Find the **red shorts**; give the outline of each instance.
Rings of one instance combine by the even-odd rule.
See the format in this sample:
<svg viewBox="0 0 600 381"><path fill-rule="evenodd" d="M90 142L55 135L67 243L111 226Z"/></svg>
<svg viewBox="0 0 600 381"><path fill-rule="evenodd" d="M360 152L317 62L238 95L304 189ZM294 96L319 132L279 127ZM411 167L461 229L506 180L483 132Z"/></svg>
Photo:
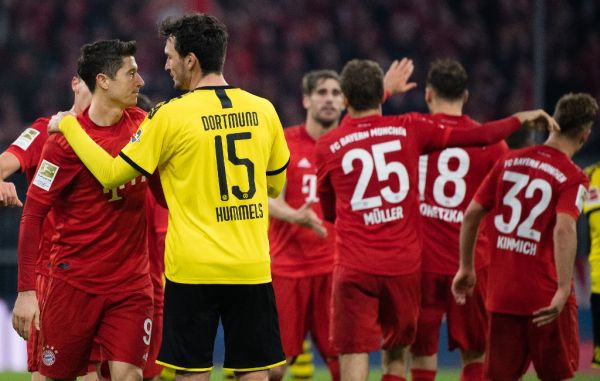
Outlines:
<svg viewBox="0 0 600 381"><path fill-rule="evenodd" d="M157 364L156 361L162 341L163 321L163 308L164 304L162 302L154 304L154 311L152 323L152 330L147 362L143 370L143 379L149 379L159 375L162 371L163 367Z"/></svg>
<svg viewBox="0 0 600 381"><path fill-rule="evenodd" d="M40 373L50 378L72 378L86 372L89 361L121 361L143 368L147 359L152 329L152 303L151 288L134 293L118 293L106 295L93 295L82 291L57 278L51 278L47 289L46 300L41 311L41 329L40 334L41 352ZM94 341L99 345L99 350L91 357Z"/></svg>
<svg viewBox="0 0 600 381"><path fill-rule="evenodd" d="M329 337L329 324L331 305L332 273L315 276L300 278L290 278L273 275L272 279L279 319L281 339L284 352L287 357L294 357L300 355L303 351L303 342L307 333L310 332L312 339L323 358L333 357L337 355L332 346Z"/></svg>
<svg viewBox="0 0 600 381"><path fill-rule="evenodd" d="M27 343L27 370L30 372L37 372L39 369L39 331L35 327L34 322L31 323L30 334ZM44 300L45 293L49 278L47 275L38 273L36 276L36 295L39 307L41 310Z"/></svg>
<svg viewBox="0 0 600 381"><path fill-rule="evenodd" d="M558 318L549 324L539 327L532 323L532 317L507 314L491 313L488 332L488 347L486 351L486 373L488 378L500 380L515 380L523 376L532 361L539 378L543 380L559 380L572 378L578 366L579 354L577 307L573 297L567 303Z"/></svg>
<svg viewBox="0 0 600 381"><path fill-rule="evenodd" d="M439 331L443 315L446 314L448 330L448 349L453 350L458 347L462 352L471 351L485 352L485 338L487 327L487 313L485 307L485 296L488 270L485 268L477 272L477 282L472 296L467 298L465 305L458 305L454 300L451 290L452 283L454 276L422 272L421 288L422 292L421 301L421 308L418 320L416 337L414 342L411 346L411 353L415 356L430 356L438 353Z"/></svg>
<svg viewBox="0 0 600 381"><path fill-rule="evenodd" d="M331 330L334 346L339 353L364 353L399 346L408 346L413 342L415 334L420 302L420 272L397 276L383 276L363 273L355 270L337 266L334 271L333 290L333 313Z"/></svg>

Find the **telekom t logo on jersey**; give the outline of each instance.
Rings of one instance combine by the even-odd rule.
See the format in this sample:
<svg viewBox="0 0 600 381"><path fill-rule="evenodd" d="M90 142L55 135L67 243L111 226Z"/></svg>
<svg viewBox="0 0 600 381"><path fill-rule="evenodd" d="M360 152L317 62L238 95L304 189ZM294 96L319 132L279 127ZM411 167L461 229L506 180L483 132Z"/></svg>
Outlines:
<svg viewBox="0 0 600 381"><path fill-rule="evenodd" d="M118 187L110 189L104 188L103 191L104 194L110 194L110 199L107 201L112 202L117 201L122 199L122 196L118 194L120 190L124 190L127 186L128 187L134 186L139 183L143 183L147 181L146 177L143 175L133 179L133 180L127 183L123 184Z"/></svg>

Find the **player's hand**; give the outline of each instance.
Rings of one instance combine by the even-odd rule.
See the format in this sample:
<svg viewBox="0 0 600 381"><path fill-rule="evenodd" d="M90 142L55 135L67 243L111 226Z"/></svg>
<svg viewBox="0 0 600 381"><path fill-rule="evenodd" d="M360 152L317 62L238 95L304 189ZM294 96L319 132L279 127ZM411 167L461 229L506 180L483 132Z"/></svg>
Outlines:
<svg viewBox="0 0 600 381"><path fill-rule="evenodd" d="M33 321L36 330L40 329L39 318L40 312L35 290L19 292L13 309L12 324L16 332L23 338L27 340L29 336L32 323Z"/></svg>
<svg viewBox="0 0 600 381"><path fill-rule="evenodd" d="M0 181L0 207L22 207L23 205L18 196L14 184L9 182Z"/></svg>
<svg viewBox="0 0 600 381"><path fill-rule="evenodd" d="M322 220L320 219L312 209L313 201L307 201L301 208L297 209L294 215L293 219L293 223L312 229L318 236L323 237L327 237L327 231L323 224Z"/></svg>
<svg viewBox="0 0 600 381"><path fill-rule="evenodd" d="M48 134L56 133L60 133L59 125L63 118L67 115L71 115L75 116L76 115L74 112L70 111L62 111L52 116L48 125Z"/></svg>
<svg viewBox="0 0 600 381"><path fill-rule="evenodd" d="M404 57L401 61L395 60L385 74L384 79L384 90L390 94L404 93L409 91L417 86L416 82L407 83L414 70L414 65L412 60Z"/></svg>
<svg viewBox="0 0 600 381"><path fill-rule="evenodd" d="M476 283L476 275L474 270L470 269L465 269L461 267L456 274L453 280L452 287L452 292L454 297L457 304L461 305L465 304L467 296L471 296L473 292L474 287Z"/></svg>
<svg viewBox="0 0 600 381"><path fill-rule="evenodd" d="M565 290L558 288L553 297L549 306L543 308L538 310L533 313L533 323L539 327L547 324L551 322L557 318L561 312L569 297L570 293L570 289Z"/></svg>
<svg viewBox="0 0 600 381"><path fill-rule="evenodd" d="M549 132L560 132L560 127L554 118L541 109L536 110L524 111L514 114L514 116L518 118L523 126L540 130L544 130L545 129Z"/></svg>

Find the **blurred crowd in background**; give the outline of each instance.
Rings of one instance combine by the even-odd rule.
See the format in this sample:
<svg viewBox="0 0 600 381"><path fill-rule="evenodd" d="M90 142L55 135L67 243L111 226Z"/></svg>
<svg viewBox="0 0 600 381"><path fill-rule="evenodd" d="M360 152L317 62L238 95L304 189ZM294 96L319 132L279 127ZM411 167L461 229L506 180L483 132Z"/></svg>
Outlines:
<svg viewBox="0 0 600 381"><path fill-rule="evenodd" d="M241 87L269 99L275 104L284 126L301 123L306 115L301 105L300 82L305 71L318 68L340 69L351 58L370 58L380 63L385 70L394 59L406 56L414 59L416 68L413 78L420 86L405 96L392 98L385 106L385 112L427 111L423 100L424 80L429 64L434 58L449 57L461 60L470 75L470 98L465 111L481 122L534 107L533 36L534 0L392 0L93 0L0 0L0 150L5 149L22 130L38 116L46 116L70 107L72 99L69 81L75 70L79 49L84 43L109 38L138 41L136 60L146 84L142 91L156 103L178 94L164 68L163 40L157 34L157 23L169 15L179 15L191 10L206 11L219 17L229 28L230 41L225 73L230 84ZM544 108L551 113L559 96L570 91L587 91L600 100L600 2L593 0L546 0L546 47ZM583 165L599 159L600 134L596 131L594 137L578 160Z"/></svg>

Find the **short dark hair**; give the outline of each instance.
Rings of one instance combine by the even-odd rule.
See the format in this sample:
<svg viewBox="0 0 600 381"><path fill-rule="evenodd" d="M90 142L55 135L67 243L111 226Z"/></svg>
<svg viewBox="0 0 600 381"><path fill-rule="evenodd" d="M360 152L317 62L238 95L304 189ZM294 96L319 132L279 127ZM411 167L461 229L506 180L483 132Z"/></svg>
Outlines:
<svg viewBox="0 0 600 381"><path fill-rule="evenodd" d="M123 66L123 58L135 55L136 51L136 41L130 41L126 42L116 39L111 40L102 40L89 44L85 44L81 49L81 54L77 63L77 74L85 83L92 93L96 90L96 76L100 73L106 74L109 78L114 78L117 72Z"/></svg>
<svg viewBox="0 0 600 381"><path fill-rule="evenodd" d="M437 59L431 63L430 68L427 75L426 84L432 88L439 97L452 101L462 98L467 88L468 75L465 69L458 61L450 59Z"/></svg>
<svg viewBox="0 0 600 381"><path fill-rule="evenodd" d="M381 104L384 93L384 86L383 82L384 74L380 66L375 61L367 60L353 59L346 64L343 69L341 75L341 87L349 105L354 109L358 111L362 111L377 108Z"/></svg>
<svg viewBox="0 0 600 381"><path fill-rule="evenodd" d="M590 95L586 93L568 93L560 98L556 104L553 116L561 128L560 132L561 134L572 138L576 137L579 133L591 126L597 118L599 107L597 101Z"/></svg>
<svg viewBox="0 0 600 381"><path fill-rule="evenodd" d="M340 77L336 71L330 70L314 70L305 74L302 79L302 91L303 95L308 95L312 94L315 90L319 82L325 80L332 79L340 83Z"/></svg>
<svg viewBox="0 0 600 381"><path fill-rule="evenodd" d="M228 41L228 35L226 26L223 23L213 16L201 13L195 13L176 18L167 18L160 24L159 31L160 35L167 38L174 37L174 47L178 54L183 57L192 52L199 61L203 73L221 73L223 70Z"/></svg>

